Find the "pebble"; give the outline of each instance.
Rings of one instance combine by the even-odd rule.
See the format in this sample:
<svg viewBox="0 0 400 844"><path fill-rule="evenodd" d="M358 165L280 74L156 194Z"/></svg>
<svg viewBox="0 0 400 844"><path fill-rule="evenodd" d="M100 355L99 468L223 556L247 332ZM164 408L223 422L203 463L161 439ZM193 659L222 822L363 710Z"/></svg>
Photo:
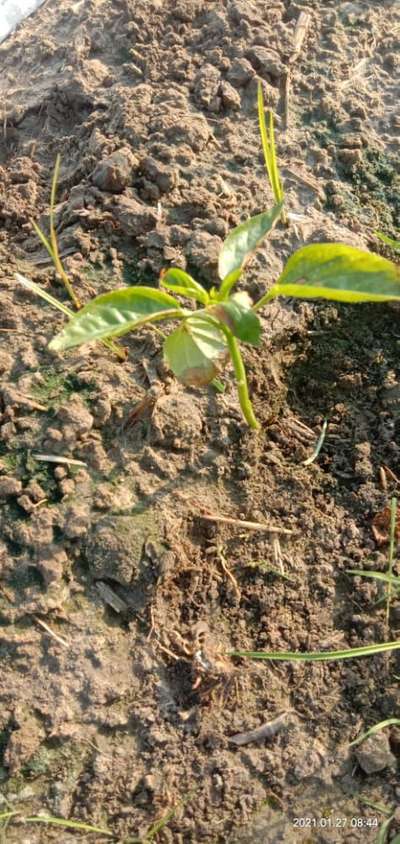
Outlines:
<svg viewBox="0 0 400 844"><path fill-rule="evenodd" d="M22 491L22 482L13 477L9 476L4 476L0 478L0 498L4 498L19 495Z"/></svg>
<svg viewBox="0 0 400 844"><path fill-rule="evenodd" d="M384 733L378 733L366 739L360 746L356 748L355 753L358 763L362 769L367 774L371 774L383 770L388 767L394 769L396 768L396 758L390 749L389 741L387 737Z"/></svg>
<svg viewBox="0 0 400 844"><path fill-rule="evenodd" d="M93 182L100 190L113 193L122 193L124 189L132 183L133 172L137 169L139 163L137 158L133 155L129 148L125 147L120 150L115 152L104 160L98 163L93 173L92 178Z"/></svg>

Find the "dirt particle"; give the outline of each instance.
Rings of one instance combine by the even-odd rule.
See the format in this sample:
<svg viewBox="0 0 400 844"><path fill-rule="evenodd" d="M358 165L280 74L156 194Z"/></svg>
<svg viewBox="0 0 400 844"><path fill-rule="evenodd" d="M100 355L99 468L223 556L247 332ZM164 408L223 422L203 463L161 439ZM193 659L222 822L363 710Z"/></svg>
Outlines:
<svg viewBox="0 0 400 844"><path fill-rule="evenodd" d="M281 76L284 70L283 65L279 57L278 53L263 46L255 46L246 51L246 57L250 62L253 67L262 77L269 76L273 78L277 78Z"/></svg>
<svg viewBox="0 0 400 844"><path fill-rule="evenodd" d="M5 498L19 495L22 490L22 482L13 477L9 476L4 476L0 478L0 498Z"/></svg>
<svg viewBox="0 0 400 844"><path fill-rule="evenodd" d="M222 81L220 88L220 93L223 105L226 109L230 109L235 111L240 109L241 103L241 99L239 94L231 84L226 81Z"/></svg>
<svg viewBox="0 0 400 844"><path fill-rule="evenodd" d="M92 179L94 183L100 190L113 193L122 193L125 188L131 185L134 171L136 170L139 164L138 160L132 153L128 147L124 147L116 151L106 159L98 163L93 173Z"/></svg>
<svg viewBox="0 0 400 844"><path fill-rule="evenodd" d="M126 586L130 585L133 579L137 576L146 541L151 538L154 543L160 543L160 534L156 517L149 513L130 516L105 517L99 520L90 533L85 545L85 551L91 573L97 579L110 579Z"/></svg>
<svg viewBox="0 0 400 844"><path fill-rule="evenodd" d="M156 210L142 203L132 195L122 195L116 203L114 207L114 214L124 234L136 237L151 230L156 225L158 218Z"/></svg>
<svg viewBox="0 0 400 844"><path fill-rule="evenodd" d="M227 73L227 79L234 87L239 88L243 87L254 77L255 73L254 69L248 60L244 58L238 58L233 61Z"/></svg>
<svg viewBox="0 0 400 844"><path fill-rule="evenodd" d="M200 411L194 399L189 395L182 392L163 396L157 401L152 418L151 436L153 441L165 448L190 449L193 443L199 436L202 429L202 419Z"/></svg>

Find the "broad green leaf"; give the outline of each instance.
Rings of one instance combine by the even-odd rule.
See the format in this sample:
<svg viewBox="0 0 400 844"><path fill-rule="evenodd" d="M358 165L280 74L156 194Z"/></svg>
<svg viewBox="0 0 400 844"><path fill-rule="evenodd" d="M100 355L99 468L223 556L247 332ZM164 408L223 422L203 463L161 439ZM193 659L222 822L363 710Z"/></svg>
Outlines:
<svg viewBox="0 0 400 844"><path fill-rule="evenodd" d="M164 354L168 364L180 382L188 386L203 386L212 381L218 373L218 363L223 359L227 349L225 338L217 326L213 325L211 321L197 316L193 316L183 322L166 340L164 344Z"/></svg>
<svg viewBox="0 0 400 844"><path fill-rule="evenodd" d="M225 324L236 337L242 341L255 345L259 344L261 332L261 325L259 319L252 309L252 304L250 299L246 293L238 293L227 300L211 306L207 310L221 322Z"/></svg>
<svg viewBox="0 0 400 844"><path fill-rule="evenodd" d="M256 215L232 230L225 240L219 256L218 270L220 278L223 282L220 289L226 296L237 279L246 262L251 256L258 245L272 227L282 212L282 202L269 211Z"/></svg>
<svg viewBox="0 0 400 844"><path fill-rule="evenodd" d="M185 312L180 306L177 300L168 294L151 288L138 286L118 290L98 296L73 316L63 330L49 343L49 348L55 351L62 351L101 338L119 336L147 322L163 318L184 316Z"/></svg>
<svg viewBox="0 0 400 844"><path fill-rule="evenodd" d="M170 268L161 274L160 280L160 284L164 287L176 293L193 299L205 305L209 302L209 296L206 290L194 279L184 271L179 268Z"/></svg>
<svg viewBox="0 0 400 844"><path fill-rule="evenodd" d="M367 302L382 302L400 299L400 268L390 261L380 256L338 243L314 244L303 247L290 257L276 285L269 291L268 298L280 295L308 298L323 298L350 303ZM260 307L262 299L256 307Z"/></svg>
<svg viewBox="0 0 400 844"><path fill-rule="evenodd" d="M384 234L380 232L376 231L375 234L381 241L388 245L393 249L397 251L400 251L400 240L393 239Z"/></svg>

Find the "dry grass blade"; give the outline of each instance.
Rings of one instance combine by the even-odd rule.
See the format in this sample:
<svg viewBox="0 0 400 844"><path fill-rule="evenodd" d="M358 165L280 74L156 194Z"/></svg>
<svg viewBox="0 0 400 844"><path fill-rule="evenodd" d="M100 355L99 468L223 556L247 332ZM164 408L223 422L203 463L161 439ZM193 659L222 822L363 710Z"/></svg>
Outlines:
<svg viewBox="0 0 400 844"><path fill-rule="evenodd" d="M291 78L293 66L299 55L311 21L311 15L307 12L302 11L299 16L296 25L293 38L293 50L289 60L288 68L284 77L283 96L284 94L284 123L286 130L289 126L290 108Z"/></svg>
<svg viewBox="0 0 400 844"><path fill-rule="evenodd" d="M202 512L204 513L199 514L200 518L209 521L226 524L239 527L243 529L268 532L271 533L277 533L287 535L291 535L292 531L288 529L261 523L237 519L230 517Z"/></svg>
<svg viewBox="0 0 400 844"><path fill-rule="evenodd" d="M39 617L34 616L34 619L38 625L42 627L52 638L60 644L65 647L70 647L67 641L55 633L51 629L45 622L38 618Z"/></svg>

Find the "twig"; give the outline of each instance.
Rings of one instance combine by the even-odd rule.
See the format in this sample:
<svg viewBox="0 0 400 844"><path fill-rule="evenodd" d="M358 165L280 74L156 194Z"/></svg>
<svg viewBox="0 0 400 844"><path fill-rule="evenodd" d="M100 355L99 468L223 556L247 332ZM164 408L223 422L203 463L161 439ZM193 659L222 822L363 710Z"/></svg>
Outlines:
<svg viewBox="0 0 400 844"><path fill-rule="evenodd" d="M217 546L216 551L217 556L223 570L226 575L231 581L235 592L239 600L241 599L241 592L237 582L234 576L230 570L228 566L227 562L223 554L220 546Z"/></svg>
<svg viewBox="0 0 400 844"><path fill-rule="evenodd" d="M278 533L286 535L290 535L294 532L291 530L257 522L254 522L245 520L241 520L230 517L219 515L210 514L202 512L203 513L198 514L200 518L214 522L228 524L251 530L262 531L272 533Z"/></svg>
<svg viewBox="0 0 400 844"><path fill-rule="evenodd" d="M248 732L240 733L228 738L230 743L240 746L253 742L260 741L265 739L274 737L277 732L283 727L288 715L292 710L290 710L283 713L273 720L266 723L260 727Z"/></svg>
<svg viewBox="0 0 400 844"><path fill-rule="evenodd" d="M34 620L53 638L60 644L65 647L69 647L68 642L62 638L52 631L50 627L43 621L36 616L34 616Z"/></svg>

